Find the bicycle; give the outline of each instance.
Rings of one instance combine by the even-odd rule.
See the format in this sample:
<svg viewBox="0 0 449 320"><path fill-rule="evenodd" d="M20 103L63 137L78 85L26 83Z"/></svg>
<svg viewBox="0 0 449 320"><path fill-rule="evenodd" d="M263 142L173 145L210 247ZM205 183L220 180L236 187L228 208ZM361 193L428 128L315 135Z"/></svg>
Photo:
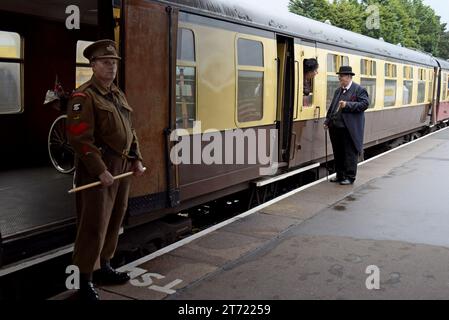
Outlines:
<svg viewBox="0 0 449 320"><path fill-rule="evenodd" d="M47 140L47 147L50 160L55 169L60 173L69 174L75 170L75 152L68 142L66 131L67 116L66 113L67 102L69 95L65 93L62 87L56 79L54 90L48 90L45 98L44 105L50 105L62 113L62 114L55 119L50 128Z"/></svg>

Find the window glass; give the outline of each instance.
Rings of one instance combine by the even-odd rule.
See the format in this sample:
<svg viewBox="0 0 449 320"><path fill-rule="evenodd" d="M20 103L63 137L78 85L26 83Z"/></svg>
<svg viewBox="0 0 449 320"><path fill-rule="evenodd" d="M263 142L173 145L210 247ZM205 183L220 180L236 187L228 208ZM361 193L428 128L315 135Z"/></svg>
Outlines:
<svg viewBox="0 0 449 320"><path fill-rule="evenodd" d="M327 71L330 72L336 72L337 70L337 56L332 54L328 54L327 57Z"/></svg>
<svg viewBox="0 0 449 320"><path fill-rule="evenodd" d="M238 75L238 122L244 122L261 120L263 117L263 93L264 73L259 71L247 71L239 70Z"/></svg>
<svg viewBox="0 0 449 320"><path fill-rule="evenodd" d="M375 107L376 99L376 79L370 78L361 78L361 86L365 88L367 90L369 97L370 101L369 108L373 108Z"/></svg>
<svg viewBox="0 0 449 320"><path fill-rule="evenodd" d="M417 102L419 103L423 103L425 102L426 86L426 82L424 81L419 81L418 84L418 95Z"/></svg>
<svg viewBox="0 0 449 320"><path fill-rule="evenodd" d="M177 66L176 71L176 128L193 128L193 123L196 119L196 72L195 67L191 67Z"/></svg>
<svg viewBox="0 0 449 320"><path fill-rule="evenodd" d="M17 113L22 111L22 78L21 71L23 63L22 56L21 38L19 34L11 32L0 31L0 58L12 59L9 61L0 62L0 113Z"/></svg>
<svg viewBox="0 0 449 320"><path fill-rule="evenodd" d="M18 59L22 58L21 55L21 38L19 34L18 33L10 32L0 31L0 58L14 58Z"/></svg>
<svg viewBox="0 0 449 320"><path fill-rule="evenodd" d="M405 80L407 81L404 81L403 90L403 103L404 105L408 105L411 104L412 100L413 92L413 81L409 80Z"/></svg>
<svg viewBox="0 0 449 320"><path fill-rule="evenodd" d="M396 89L397 84L396 80L385 80L385 86L384 105L386 107L390 107L395 105L396 103Z"/></svg>
<svg viewBox="0 0 449 320"><path fill-rule="evenodd" d="M79 40L78 42L77 40L76 57L76 63L79 64L89 64L89 60L83 56L83 53L86 47L87 47L94 42L90 41L87 41Z"/></svg>
<svg viewBox="0 0 449 320"><path fill-rule="evenodd" d="M338 76L328 75L327 80L327 96L326 105L328 109L332 101L336 89L340 87Z"/></svg>
<svg viewBox="0 0 449 320"><path fill-rule="evenodd" d="M20 63L12 63L0 62L0 113L16 113L21 111L21 90Z"/></svg>
<svg viewBox="0 0 449 320"><path fill-rule="evenodd" d="M192 31L184 28L180 28L178 31L177 46L177 58L178 60L189 61L195 61L195 53L194 36Z"/></svg>
<svg viewBox="0 0 449 320"><path fill-rule="evenodd" d="M87 81L89 81L93 74L92 68L90 67L89 60L83 56L83 52L86 47L93 43L92 41L88 41L78 40L76 48L76 71L75 80L77 88Z"/></svg>
<svg viewBox="0 0 449 320"><path fill-rule="evenodd" d="M264 67L263 60L263 46L262 42L245 39L238 39L238 63L239 65Z"/></svg>

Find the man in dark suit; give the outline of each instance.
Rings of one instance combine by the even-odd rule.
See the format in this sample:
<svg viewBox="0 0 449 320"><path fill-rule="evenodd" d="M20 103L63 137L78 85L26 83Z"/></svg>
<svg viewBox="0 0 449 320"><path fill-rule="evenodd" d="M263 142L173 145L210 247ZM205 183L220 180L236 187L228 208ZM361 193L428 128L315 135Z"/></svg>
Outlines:
<svg viewBox="0 0 449 320"><path fill-rule="evenodd" d="M329 130L335 161L336 178L330 180L336 182L342 185L349 185L353 184L356 178L358 156L362 153L363 149L364 126L365 122L364 111L369 107L369 98L366 89L357 84L352 81L354 74L351 66L342 66L337 73L339 77L340 87L335 91L333 99L327 113L326 119L324 123L324 128Z"/></svg>

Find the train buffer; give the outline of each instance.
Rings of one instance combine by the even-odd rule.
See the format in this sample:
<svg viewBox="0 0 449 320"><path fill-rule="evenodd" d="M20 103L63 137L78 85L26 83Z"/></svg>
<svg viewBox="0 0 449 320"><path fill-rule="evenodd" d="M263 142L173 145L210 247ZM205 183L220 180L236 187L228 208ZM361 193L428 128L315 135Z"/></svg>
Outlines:
<svg viewBox="0 0 449 320"><path fill-rule="evenodd" d="M133 279L126 285L100 288L101 295L106 299L304 299L446 299L449 295L449 236L449 219L447 203L447 183L449 176L449 130L443 129L360 164L357 179L353 186L341 186L323 179L299 190L295 190L230 220L203 231L121 268L130 271Z"/></svg>

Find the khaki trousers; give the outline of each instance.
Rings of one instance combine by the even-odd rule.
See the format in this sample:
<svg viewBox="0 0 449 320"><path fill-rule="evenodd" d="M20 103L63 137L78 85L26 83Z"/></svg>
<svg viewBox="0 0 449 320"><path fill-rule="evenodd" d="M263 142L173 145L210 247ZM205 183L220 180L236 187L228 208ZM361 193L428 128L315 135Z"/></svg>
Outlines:
<svg viewBox="0 0 449 320"><path fill-rule="evenodd" d="M114 255L117 246L119 231L126 211L131 180L131 176L114 181L110 187L105 187L99 186L81 191L76 194L77 222L77 233L72 260L74 265L78 266L81 273L91 273L100 268L100 261L109 261ZM131 170L132 162L115 155L105 154L103 160L111 174L114 176ZM100 178L90 176L81 161L77 162L75 182L79 186L93 182L98 181Z"/></svg>

